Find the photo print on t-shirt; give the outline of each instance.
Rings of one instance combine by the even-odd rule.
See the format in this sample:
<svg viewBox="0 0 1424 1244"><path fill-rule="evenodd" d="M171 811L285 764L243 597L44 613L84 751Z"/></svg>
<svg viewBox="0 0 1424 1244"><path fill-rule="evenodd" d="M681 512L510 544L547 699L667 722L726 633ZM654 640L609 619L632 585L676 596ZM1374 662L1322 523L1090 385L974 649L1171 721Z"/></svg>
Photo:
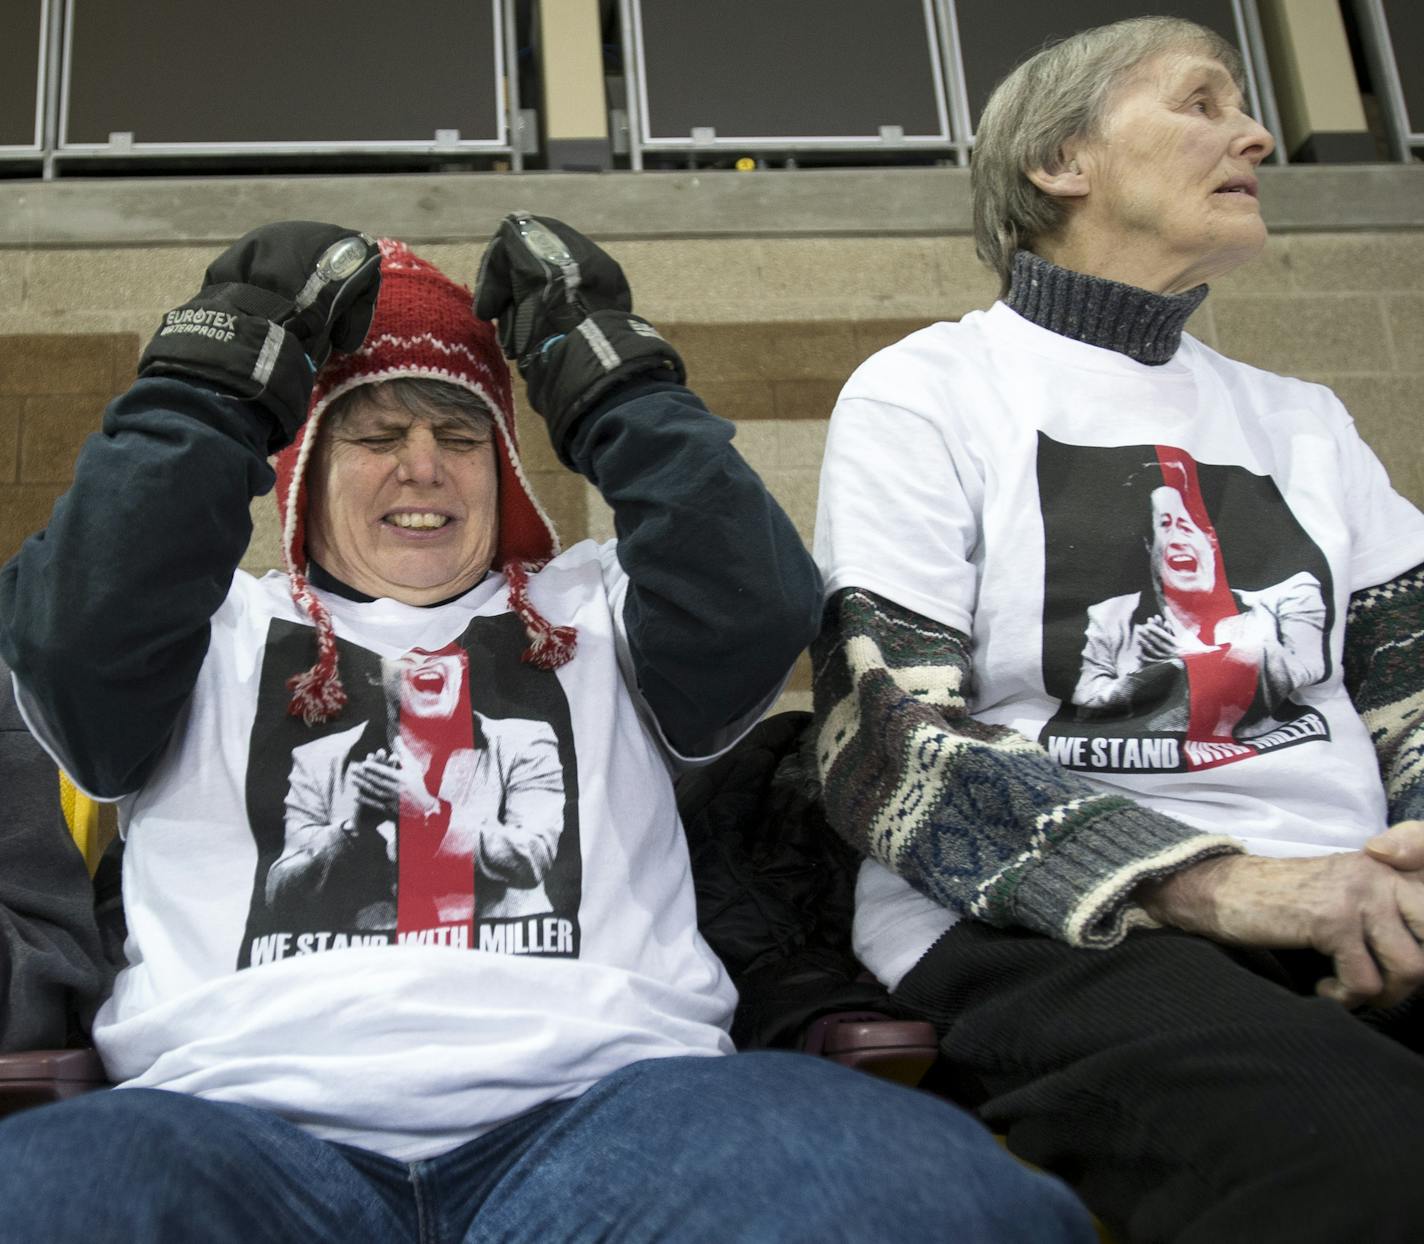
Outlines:
<svg viewBox="0 0 1424 1244"><path fill-rule="evenodd" d="M1299 701L1297 693L1329 676L1333 596L1327 560L1295 519L1272 479L1233 465L1199 464L1185 451L1167 444L1104 448L1067 445L1039 433L1037 471L1045 538L1043 669L1045 688L1063 704L1043 728L1038 741L1065 767L1091 773L1186 772L1242 762L1276 749L1329 738L1328 722L1318 710Z"/></svg>
<svg viewBox="0 0 1424 1244"><path fill-rule="evenodd" d="M350 702L334 721L311 727L288 713L288 678L313 660L312 629L277 619L269 626L248 761L246 797L258 858L238 968L351 946L421 944L512 954L578 957L582 866L578 814L578 774L568 702L556 675L520 660L528 639L514 614L475 618L457 641L437 651L415 650L391 660L348 642L338 641L340 668Z"/></svg>

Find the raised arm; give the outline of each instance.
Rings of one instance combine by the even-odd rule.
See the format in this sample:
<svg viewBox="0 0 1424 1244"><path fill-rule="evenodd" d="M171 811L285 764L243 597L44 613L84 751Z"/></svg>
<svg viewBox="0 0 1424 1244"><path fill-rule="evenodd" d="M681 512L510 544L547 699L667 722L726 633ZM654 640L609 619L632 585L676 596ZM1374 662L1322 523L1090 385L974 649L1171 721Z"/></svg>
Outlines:
<svg viewBox="0 0 1424 1244"><path fill-rule="evenodd" d="M731 443L733 425L716 417L682 383L686 375L678 353L646 321L631 313L631 294L621 269L606 253L563 223L516 213L503 222L486 255L479 279L477 314L499 321L501 343L527 381L530 403L545 418L557 455L595 484L613 509L619 561L629 580L623 615L639 689L670 742L689 756L706 749L718 732L762 704L815 633L819 608L819 576L793 525Z"/></svg>
<svg viewBox="0 0 1424 1244"><path fill-rule="evenodd" d="M46 530L31 537L0 573L0 653L12 666L37 728L81 785L95 796L113 796L136 790L156 762L196 679L207 649L209 620L222 602L250 537L249 503L273 485L267 455L289 443L304 418L314 370L331 349L359 346L370 318L378 278L376 246L348 229L290 221L252 231L210 265L198 296L168 314L140 361L138 381L106 410L101 432L87 441L76 464L74 484L56 506Z"/></svg>

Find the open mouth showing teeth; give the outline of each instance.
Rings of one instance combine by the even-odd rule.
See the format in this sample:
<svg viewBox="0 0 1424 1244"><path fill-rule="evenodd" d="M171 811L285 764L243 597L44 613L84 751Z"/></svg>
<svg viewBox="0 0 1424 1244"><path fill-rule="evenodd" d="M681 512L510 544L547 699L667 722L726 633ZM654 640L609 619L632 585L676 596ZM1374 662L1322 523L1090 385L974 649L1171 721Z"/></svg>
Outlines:
<svg viewBox="0 0 1424 1244"><path fill-rule="evenodd" d="M444 526L450 521L447 516L429 512L424 513L402 513L389 515L383 520L392 525L406 529L417 530L431 530L438 529Z"/></svg>
<svg viewBox="0 0 1424 1244"><path fill-rule="evenodd" d="M428 694L437 694L444 689L445 681L444 676L437 670L419 670L411 676L411 685L415 690Z"/></svg>
<svg viewBox="0 0 1424 1244"><path fill-rule="evenodd" d="M1197 565L1197 559L1188 555L1175 555L1167 557L1167 565L1175 571L1184 572L1196 571Z"/></svg>

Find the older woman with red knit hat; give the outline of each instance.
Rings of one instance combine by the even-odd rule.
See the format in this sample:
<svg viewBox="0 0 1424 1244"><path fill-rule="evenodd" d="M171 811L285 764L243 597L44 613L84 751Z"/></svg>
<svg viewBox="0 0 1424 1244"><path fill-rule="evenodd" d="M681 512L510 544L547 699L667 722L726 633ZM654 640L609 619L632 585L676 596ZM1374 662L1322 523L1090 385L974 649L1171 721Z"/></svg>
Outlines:
<svg viewBox="0 0 1424 1244"><path fill-rule="evenodd" d="M257 229L215 261L197 298L169 314L76 467L75 486L0 577L0 645L29 723L50 752L96 797L121 799L129 962L94 1024L94 1040L119 1090L24 1113L0 1125L0 1240L384 1241L425 1239L814 1240L1090 1239L1081 1209L1060 1184L1015 1165L974 1122L947 1104L797 1054L733 1054L727 1032L736 991L701 935L670 773L720 753L758 718L816 625L819 579L791 524L731 445L731 429L685 388L678 353L636 314L620 268L562 223L517 213L501 225L480 273L479 301L402 245L323 225L291 223ZM611 506L619 539L562 551L520 465L503 348L518 364L560 459L592 482ZM236 569L249 538L249 500L273 485L276 452L285 567L258 580ZM104 1155L80 1169L60 1157L82 1148Z"/></svg>

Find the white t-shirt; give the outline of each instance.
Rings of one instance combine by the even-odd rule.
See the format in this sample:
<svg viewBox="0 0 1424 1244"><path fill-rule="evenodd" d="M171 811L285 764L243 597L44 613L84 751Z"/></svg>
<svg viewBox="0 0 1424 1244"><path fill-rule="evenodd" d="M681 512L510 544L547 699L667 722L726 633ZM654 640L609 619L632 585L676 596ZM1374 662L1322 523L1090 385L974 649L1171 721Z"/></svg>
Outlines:
<svg viewBox="0 0 1424 1244"><path fill-rule="evenodd" d="M1090 782L1211 832L1234 834L1253 852L1289 857L1352 849L1385 826L1386 804L1370 739L1342 686L1341 655L1348 597L1424 562L1424 515L1392 490L1384 470L1330 390L1232 362L1187 335L1171 362L1153 367L1038 327L1000 303L955 323L936 323L870 358L849 380L831 418L814 548L829 593L861 586L973 638L973 716L1021 732ZM856 950L881 979L897 979L955 918L878 865L866 864L858 888Z"/></svg>
<svg viewBox="0 0 1424 1244"><path fill-rule="evenodd" d="M573 1097L621 1066L650 1057L727 1054L735 988L698 931L688 857L669 774L677 758L636 696L620 619L627 583L611 545L583 542L530 578L529 597L546 619L578 628L577 656L552 673L519 660L527 641L496 574L453 603L431 608L323 597L333 616L349 705L334 723L311 729L287 714L286 680L315 660L312 631L276 572L258 580L240 572L212 624L212 642L189 706L155 775L121 805L129 963L95 1022L95 1042L112 1076L128 1083L269 1109L314 1133L410 1161L443 1152L548 1100ZM397 758L403 802L380 811L362 810L361 784L392 770Z"/></svg>

